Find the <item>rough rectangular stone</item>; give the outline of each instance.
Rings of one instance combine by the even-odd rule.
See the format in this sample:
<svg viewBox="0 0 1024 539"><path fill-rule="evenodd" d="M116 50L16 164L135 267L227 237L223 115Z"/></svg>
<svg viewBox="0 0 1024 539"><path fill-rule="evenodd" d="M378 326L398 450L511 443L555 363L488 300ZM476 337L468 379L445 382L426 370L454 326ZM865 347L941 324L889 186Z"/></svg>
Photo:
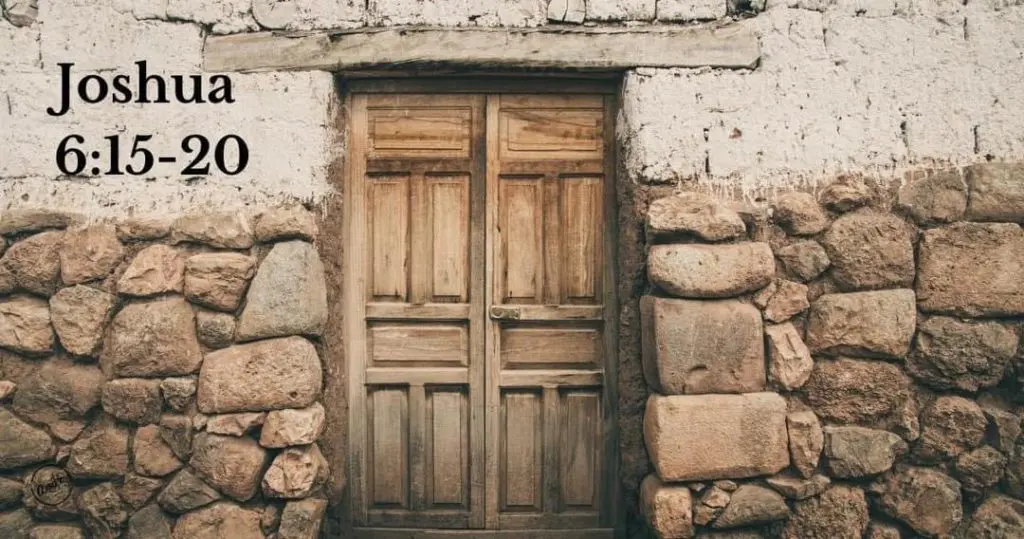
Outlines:
<svg viewBox="0 0 1024 539"><path fill-rule="evenodd" d="M902 358L908 353L914 332L917 317L913 290L901 289L824 295L812 304L808 322L807 345L813 353L840 354L865 357Z"/></svg>
<svg viewBox="0 0 1024 539"><path fill-rule="evenodd" d="M688 487L684 485L665 485L654 473L644 479L640 487L641 511L658 537L665 539L682 539L694 537L694 527L692 511L691 493Z"/></svg>
<svg viewBox="0 0 1024 539"><path fill-rule="evenodd" d="M709 195L699 192L686 192L675 195L654 200L647 211L646 232L649 241L694 238L710 242L716 242L734 238L746 233L745 224L738 213L721 204Z"/></svg>
<svg viewBox="0 0 1024 539"><path fill-rule="evenodd" d="M281 514L281 520L278 535L278 539L315 539L320 536L320 530L327 507L327 500L315 498L308 498L304 500L288 502Z"/></svg>
<svg viewBox="0 0 1024 539"><path fill-rule="evenodd" d="M226 495L240 501L247 501L258 492L259 482L269 460L267 452L252 439L247 437L224 436L202 433L197 436L193 445L193 454L189 463L205 481Z"/></svg>
<svg viewBox="0 0 1024 539"><path fill-rule="evenodd" d="M919 247L919 268L916 288L918 305L922 311L972 316L1014 316L1024 314L1024 232L1019 225L1007 223L958 223L947 227L928 230L923 234Z"/></svg>
<svg viewBox="0 0 1024 539"><path fill-rule="evenodd" d="M660 478L668 482L705 480L752 477L777 473L789 464L788 442L786 426L786 401L776 393L752 393L739 395L660 396L655 394L648 399L644 420L644 435L649 454Z"/></svg>
<svg viewBox="0 0 1024 539"><path fill-rule="evenodd" d="M112 376L157 377L183 375L195 372L203 361L195 329L195 319L192 309L183 298L173 296L166 299L130 303L117 314L110 324L100 359L100 363L105 372Z"/></svg>
<svg viewBox="0 0 1024 539"><path fill-rule="evenodd" d="M746 243L711 245L680 244L658 245L651 247L648 260L648 275L653 284L673 296L689 298L717 298L732 297L764 287L771 282L775 272L774 258L768 243L750 242Z"/></svg>
<svg viewBox="0 0 1024 539"><path fill-rule="evenodd" d="M912 230L904 221L892 214L865 212L848 213L837 219L823 236L822 243L831 262L830 276L840 290L848 291L908 287L912 286L915 274Z"/></svg>
<svg viewBox="0 0 1024 539"><path fill-rule="evenodd" d="M962 321L952 317L934 316L919 323L914 350L907 362L907 370L911 375L928 385L941 390L959 389L965 391L974 392L981 388L995 386L1001 382L1017 350L1019 341L1019 330L1012 324L1004 324L994 321Z"/></svg>
<svg viewBox="0 0 1024 539"><path fill-rule="evenodd" d="M28 296L14 296L0 301L0 347L27 354L44 354L50 351L54 345L55 335L51 323L49 306L45 300Z"/></svg>
<svg viewBox="0 0 1024 539"><path fill-rule="evenodd" d="M761 313L754 306L735 300L704 301L667 299L645 295L640 304L643 336L643 368L648 384L657 392L665 394L745 393L763 391L766 383Z"/></svg>
<svg viewBox="0 0 1024 539"><path fill-rule="evenodd" d="M197 403L200 411L207 414L281 409L286 408L301 408L311 405L320 394L322 379L322 370L316 350L310 342L300 337L276 338L226 348L208 354L203 362L198 382Z"/></svg>
<svg viewBox="0 0 1024 539"><path fill-rule="evenodd" d="M1005 163L984 163L973 165L967 168L967 180L969 188L969 197L966 218L976 221L998 221L1024 223L1024 165Z"/></svg>

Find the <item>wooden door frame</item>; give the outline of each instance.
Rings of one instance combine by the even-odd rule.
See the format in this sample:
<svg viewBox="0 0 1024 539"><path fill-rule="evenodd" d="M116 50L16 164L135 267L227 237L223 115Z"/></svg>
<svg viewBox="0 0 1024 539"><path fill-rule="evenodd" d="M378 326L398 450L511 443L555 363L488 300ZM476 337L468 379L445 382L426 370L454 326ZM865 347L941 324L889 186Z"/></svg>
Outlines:
<svg viewBox="0 0 1024 539"><path fill-rule="evenodd" d="M612 136L605 136L606 176L603 201L605 214L603 236L605 262L604 297L607 304L604 331L605 356L603 385L605 422L602 452L607 467L603 479L605 496L601 514L607 518L604 527L613 529L616 537L623 536L625 529L625 510L620 477L618 363L619 304L616 287L620 276L618 269L618 211L617 190L619 163L614 134L621 84L621 74L583 74L519 73L458 76L370 78L338 76L339 106L335 112L335 124L344 151L339 152L329 171L330 181L341 195L330 197L322 224L323 236L340 227L341 234L323 238L322 252L335 275L329 275L331 304L344 308L351 300L349 293L360 285L351 281L349 246L353 232L349 199L354 179L349 158L355 137L351 136L353 123L352 108L353 94L395 93L425 94L458 93L490 94L505 93L577 94L594 93L606 95L605 123L612 129ZM325 402L329 403L327 436L341 442L325 448L333 469L342 472L333 474L328 493L338 509L327 529L351 534L355 525L351 476L355 464L349 462L351 425L349 412L356 382L362 382L349 371L347 334L352 330L348 320L338 320L335 316L324 339L325 380ZM395 537L518 537L518 530L426 530L394 529ZM574 532L553 530L553 537L572 537ZM587 537L587 530L578 530L579 537Z"/></svg>

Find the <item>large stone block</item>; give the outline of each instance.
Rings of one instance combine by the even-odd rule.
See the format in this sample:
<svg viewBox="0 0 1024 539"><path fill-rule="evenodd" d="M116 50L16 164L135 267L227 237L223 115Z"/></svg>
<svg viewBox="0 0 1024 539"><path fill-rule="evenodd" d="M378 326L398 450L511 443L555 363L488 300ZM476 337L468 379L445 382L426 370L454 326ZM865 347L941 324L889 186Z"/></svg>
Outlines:
<svg viewBox="0 0 1024 539"><path fill-rule="evenodd" d="M642 482L640 488L640 496L641 510L656 535L660 539L687 539L694 537L694 525L692 515L692 506L690 490L684 485L667 485L660 480L656 474L650 474Z"/></svg>
<svg viewBox="0 0 1024 539"><path fill-rule="evenodd" d="M133 464L136 471L143 475L151 477L163 477L181 468L183 464L174 454L172 450L160 436L159 427L155 425L146 425L137 429L132 445L133 455Z"/></svg>
<svg viewBox="0 0 1024 539"><path fill-rule="evenodd" d="M320 394L322 379L321 365L315 349L310 342L300 337L289 337L233 346L207 354L200 373L197 395L198 408L204 413L222 413L246 411L259 411L289 408L301 408L311 405Z"/></svg>
<svg viewBox="0 0 1024 539"><path fill-rule="evenodd" d="M315 498L288 502L281 513L277 539L316 539L320 536L320 532L327 506L327 500Z"/></svg>
<svg viewBox="0 0 1024 539"><path fill-rule="evenodd" d="M262 489L265 496L272 498L299 499L307 497L327 479L329 472L328 464L317 445L313 444L305 446L289 448L278 454L271 464L262 481Z"/></svg>
<svg viewBox="0 0 1024 539"><path fill-rule="evenodd" d="M272 448L281 448L291 446L311 444L317 440L324 430L326 417L324 407L318 403L314 403L311 407L300 409L275 410L268 413L262 429L259 441L262 446Z"/></svg>
<svg viewBox="0 0 1024 539"><path fill-rule="evenodd" d="M182 297L164 299L134 303L125 306L113 319L101 355L100 361L104 371L114 376L154 377L182 375L194 372L199 368L202 357L196 334L193 310Z"/></svg>
<svg viewBox="0 0 1024 539"><path fill-rule="evenodd" d="M967 186L957 169L930 171L921 177L913 178L901 187L898 194L898 204L919 224L945 223L959 220L964 214L967 204Z"/></svg>
<svg viewBox="0 0 1024 539"><path fill-rule="evenodd" d="M45 300L27 296L15 296L0 300L0 347L27 354L46 354L52 350L55 339L54 331L51 324L49 306Z"/></svg>
<svg viewBox="0 0 1024 539"><path fill-rule="evenodd" d="M740 243L736 244L706 245L673 244L653 246L650 250L648 264L649 279L661 289L672 295L687 298L721 298L735 296L764 287L772 280L775 272L775 264L770 246L766 243Z"/></svg>
<svg viewBox="0 0 1024 539"><path fill-rule="evenodd" d="M171 292L181 292L183 288L185 259L181 251L162 244L157 244L145 248L135 256L118 281L118 291L122 294L136 296L147 296Z"/></svg>
<svg viewBox="0 0 1024 539"><path fill-rule="evenodd" d="M72 445L69 459L66 466L68 472L77 479L113 478L123 476L128 470L129 457L128 453L129 433L127 429L119 426L105 419L94 424Z"/></svg>
<svg viewBox="0 0 1024 539"><path fill-rule="evenodd" d="M910 397L910 379L895 365L881 361L840 359L816 361L810 378L803 388L807 395L808 401L818 415L828 420L841 423L888 424L895 421L897 415Z"/></svg>
<svg viewBox="0 0 1024 539"><path fill-rule="evenodd" d="M870 289L910 287L913 283L915 274L913 245L910 227L894 215L857 212L845 215L835 221L823 237L822 241L832 265L831 276L840 289L848 291Z"/></svg>
<svg viewBox="0 0 1024 539"><path fill-rule="evenodd" d="M803 281L810 281L825 271L831 264L826 251L821 245L812 240L797 242L777 249L775 254L787 272L793 276Z"/></svg>
<svg viewBox="0 0 1024 539"><path fill-rule="evenodd" d="M1017 224L958 223L947 227L929 230L924 233L919 248L919 272L916 289L919 306L923 311L971 316L1012 316L1024 314L1024 230Z"/></svg>
<svg viewBox="0 0 1024 539"><path fill-rule="evenodd" d="M789 464L788 442L786 426L786 403L782 397L773 393L754 393L742 395L653 396L648 399L644 420L644 435L649 454L660 478L669 482L751 477L777 473Z"/></svg>
<svg viewBox="0 0 1024 539"><path fill-rule="evenodd" d="M775 221L785 229L791 235L815 235L829 226L828 219L812 194L800 192L790 192L779 197L773 205Z"/></svg>
<svg viewBox="0 0 1024 539"><path fill-rule="evenodd" d="M834 485L819 496L800 501L795 504L794 513L787 523L781 534L782 539L860 539L869 523L868 505L862 489L846 485Z"/></svg>
<svg viewBox="0 0 1024 539"><path fill-rule="evenodd" d="M97 539L116 538L121 535L122 529L127 522L129 515L128 508L120 498L114 485L110 482L105 482L84 491L78 499L78 505L82 512L84 522L92 538Z"/></svg>
<svg viewBox="0 0 1024 539"><path fill-rule="evenodd" d="M967 322L953 318L936 316L919 323L914 351L907 361L908 370L912 376L937 389L957 389L973 392L981 388L994 386L1001 381L1018 347L1019 338L1018 331L1014 326L991 321Z"/></svg>
<svg viewBox="0 0 1024 539"><path fill-rule="evenodd" d="M247 501L256 494L265 467L269 459L267 452L253 438L214 435L201 432L195 439L192 456L189 463L204 480L221 492L239 501Z"/></svg>
<svg viewBox="0 0 1024 539"><path fill-rule="evenodd" d="M838 354L868 357L901 358L908 353L915 328L917 314L913 291L905 289L876 291L824 295L812 304L809 317L806 343L813 353Z"/></svg>
<svg viewBox="0 0 1024 539"><path fill-rule="evenodd" d="M126 539L171 539L171 520L155 505L149 505L133 514L129 520L126 535Z"/></svg>
<svg viewBox="0 0 1024 539"><path fill-rule="evenodd" d="M181 514L211 503L222 498L220 493L197 477L187 469L183 469L176 474L157 498L157 504L166 511L173 514Z"/></svg>
<svg viewBox="0 0 1024 539"><path fill-rule="evenodd" d="M104 385L101 398L104 411L122 421L140 424L150 424L158 422L163 405L160 389L160 380L135 378L123 378L109 381Z"/></svg>
<svg viewBox="0 0 1024 539"><path fill-rule="evenodd" d="M105 277L120 263L124 250L117 236L113 225L97 225L71 229L66 232L60 254L62 279L65 285L73 285Z"/></svg>
<svg viewBox="0 0 1024 539"><path fill-rule="evenodd" d="M947 536L960 522L963 516L960 487L960 483L940 472L930 468L909 467L887 475L881 487L881 495L878 500L878 507L887 514L903 522L918 533L926 537Z"/></svg>
<svg viewBox="0 0 1024 539"><path fill-rule="evenodd" d="M966 451L980 446L986 433L988 422L982 410L974 401L958 396L943 395L939 397L921 412L922 431L914 452L923 462L932 462L953 458Z"/></svg>
<svg viewBox="0 0 1024 539"><path fill-rule="evenodd" d="M54 456L56 449L49 435L42 431L22 421L5 409L0 409L0 469L9 469L34 464L48 460Z"/></svg>
<svg viewBox="0 0 1024 539"><path fill-rule="evenodd" d="M298 204L269 209L262 214L255 220L254 232L258 241L263 242L279 241L286 239L303 239L311 242L316 238L318 231L315 215Z"/></svg>
<svg viewBox="0 0 1024 539"><path fill-rule="evenodd" d="M878 474L889 470L893 465L898 455L905 453L907 444L897 435L887 431L853 426L829 426L824 428L826 465L831 476L841 478L855 478Z"/></svg>
<svg viewBox="0 0 1024 539"><path fill-rule="evenodd" d="M50 296L57 290L60 273L60 252L63 242L64 232L50 231L36 234L13 244L0 260L0 271L7 271L17 287L37 295Z"/></svg>
<svg viewBox="0 0 1024 539"><path fill-rule="evenodd" d="M991 446L983 446L979 448L962 454L957 458L955 466L955 475L961 481L964 492L976 499L984 494L985 490L999 482L1002 478L1008 461L1007 457Z"/></svg>
<svg viewBox="0 0 1024 539"><path fill-rule="evenodd" d="M649 240L668 240L694 237L706 241L721 241L737 237L745 233L746 229L742 220L737 213L719 204L708 195L696 192L688 192L662 198L651 203L647 215L646 230Z"/></svg>
<svg viewBox="0 0 1024 539"><path fill-rule="evenodd" d="M1019 501L999 494L995 494L987 499L974 513L971 523L966 531L966 537L989 538L1014 537L1024 537L1024 502Z"/></svg>
<svg viewBox="0 0 1024 539"><path fill-rule="evenodd" d="M53 430L59 429L63 420L81 420L95 407L100 403L101 389L104 382L103 373L94 365L76 363L66 359L51 359L44 362L40 368L24 379L17 389L13 402L13 410L26 419L49 426Z"/></svg>
<svg viewBox="0 0 1024 539"><path fill-rule="evenodd" d="M643 367L648 384L661 394L744 393L760 391L765 387L764 349L761 314L754 306L735 300L710 301L666 299L646 295L640 303L643 333Z"/></svg>
<svg viewBox="0 0 1024 539"><path fill-rule="evenodd" d="M239 306L243 294L255 269L256 260L252 257L236 253L202 253L190 257L186 263L184 289L186 297L193 302L216 310L233 311Z"/></svg>
<svg viewBox="0 0 1024 539"><path fill-rule="evenodd" d="M178 519L173 529L173 539L265 539L260 527L260 514L257 510L246 509L233 503L221 501L211 504L186 514Z"/></svg>
<svg viewBox="0 0 1024 539"><path fill-rule="evenodd" d="M247 294L247 301L239 320L236 336L239 340L245 340L292 335L320 335L327 321L327 307L326 284L323 265L316 251L311 244L300 241L287 241L275 245L260 266Z"/></svg>
<svg viewBox="0 0 1024 539"><path fill-rule="evenodd" d="M740 486L731 496L728 505L722 513L712 524L712 528L731 528L749 526L787 519L790 514L789 508L781 495L770 489L758 485L746 484Z"/></svg>
<svg viewBox="0 0 1024 539"><path fill-rule="evenodd" d="M83 285L61 289L49 300L51 320L62 345L70 353L81 356L95 356L101 344L105 328L117 304L117 298L111 294Z"/></svg>
<svg viewBox="0 0 1024 539"><path fill-rule="evenodd" d="M970 190L970 195L967 207L967 218L976 221L1000 221L1024 223L1024 165L1005 163L985 163L973 165L967 168L967 180Z"/></svg>
<svg viewBox="0 0 1024 539"><path fill-rule="evenodd" d="M251 247L254 241L252 229L248 218L241 213L231 212L210 212L183 216L177 219L172 223L171 230L172 240L177 243L184 242L203 244L218 248L237 249L245 249Z"/></svg>

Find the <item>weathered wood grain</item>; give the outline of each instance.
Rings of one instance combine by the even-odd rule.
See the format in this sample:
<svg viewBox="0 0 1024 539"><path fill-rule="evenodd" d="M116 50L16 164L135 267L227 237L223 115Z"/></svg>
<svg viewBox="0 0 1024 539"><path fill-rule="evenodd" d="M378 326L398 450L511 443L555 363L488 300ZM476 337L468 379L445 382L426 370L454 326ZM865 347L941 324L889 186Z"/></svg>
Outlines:
<svg viewBox="0 0 1024 539"><path fill-rule="evenodd" d="M637 67L695 67L752 68L760 58L759 40L751 29L741 24L713 26L685 27L654 26L639 28L544 28L522 29L395 27L319 33L288 34L268 32L207 37L204 49L204 69L210 72L292 70L320 70L337 71L425 64L496 68L547 68L613 70Z"/></svg>

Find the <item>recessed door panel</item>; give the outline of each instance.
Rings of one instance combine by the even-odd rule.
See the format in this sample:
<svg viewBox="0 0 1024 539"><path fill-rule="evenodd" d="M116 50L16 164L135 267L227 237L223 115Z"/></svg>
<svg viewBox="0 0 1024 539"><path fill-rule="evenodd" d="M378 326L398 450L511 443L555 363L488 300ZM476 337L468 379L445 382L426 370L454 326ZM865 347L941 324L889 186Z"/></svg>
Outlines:
<svg viewBox="0 0 1024 539"><path fill-rule="evenodd" d="M614 378L607 369L614 364L614 305L608 259L610 97L595 95L354 94L353 98L347 217L345 335L350 383L350 484L356 536L376 537L380 529L434 528L504 530L607 530L614 524Z"/></svg>

